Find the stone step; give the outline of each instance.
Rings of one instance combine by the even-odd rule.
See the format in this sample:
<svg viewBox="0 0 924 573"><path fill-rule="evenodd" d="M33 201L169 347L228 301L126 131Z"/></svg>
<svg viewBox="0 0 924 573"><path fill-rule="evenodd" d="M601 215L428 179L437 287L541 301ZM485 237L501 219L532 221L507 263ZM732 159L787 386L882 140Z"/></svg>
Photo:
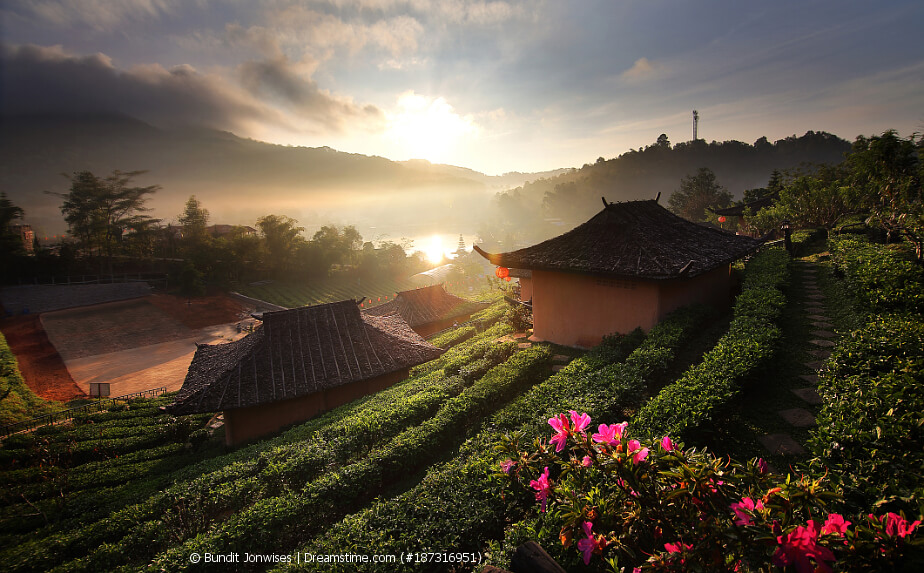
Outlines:
<svg viewBox="0 0 924 573"><path fill-rule="evenodd" d="M819 339L816 339L808 341L812 344L816 346L828 348L834 347L835 345L834 341Z"/></svg>
<svg viewBox="0 0 924 573"><path fill-rule="evenodd" d="M816 314L811 314L807 315L808 318L812 320L827 320L827 318L825 315L818 313L814 313Z"/></svg>
<svg viewBox="0 0 924 573"><path fill-rule="evenodd" d="M833 324L829 322L825 321L813 321L811 323L813 327L821 329L825 329L827 330L833 328Z"/></svg>
<svg viewBox="0 0 924 573"><path fill-rule="evenodd" d="M807 352L814 357L822 360L826 360L831 356L831 351L827 350L812 350Z"/></svg>
<svg viewBox="0 0 924 573"><path fill-rule="evenodd" d="M552 357L553 362L560 363L567 363L571 361L572 357L565 355L557 354Z"/></svg>
<svg viewBox="0 0 924 573"><path fill-rule="evenodd" d="M816 330L810 332L810 334L819 338L833 338L837 335L834 332L826 330Z"/></svg>
<svg viewBox="0 0 924 573"><path fill-rule="evenodd" d="M794 394L810 405L819 405L823 403L822 399L815 388L801 388L791 390Z"/></svg>
<svg viewBox="0 0 924 573"><path fill-rule="evenodd" d="M816 361L806 362L804 365L808 368L814 371L818 371L822 369L825 363L825 362L820 360Z"/></svg>
<svg viewBox="0 0 924 573"><path fill-rule="evenodd" d="M820 381L820 377L816 374L806 374L802 375L798 375L801 379L811 384L816 385Z"/></svg>
<svg viewBox="0 0 924 573"><path fill-rule="evenodd" d="M815 301L821 301L825 300L826 296L819 294L808 294L805 298Z"/></svg>
<svg viewBox="0 0 924 573"><path fill-rule="evenodd" d="M532 343L528 342L522 342L517 344L518 349L528 349L532 348Z"/></svg>
<svg viewBox="0 0 924 573"><path fill-rule="evenodd" d="M786 420L792 426L801 428L814 426L816 423L814 415L809 411L803 408L794 408L785 410L778 411L778 414Z"/></svg>
<svg viewBox="0 0 924 573"><path fill-rule="evenodd" d="M552 367L552 371L557 373L558 372L562 370L565 366L566 365L558 364L553 364Z"/></svg>
<svg viewBox="0 0 924 573"><path fill-rule="evenodd" d="M788 434L770 434L758 438L762 445L770 452L775 455L801 455L806 453L803 447L799 444Z"/></svg>

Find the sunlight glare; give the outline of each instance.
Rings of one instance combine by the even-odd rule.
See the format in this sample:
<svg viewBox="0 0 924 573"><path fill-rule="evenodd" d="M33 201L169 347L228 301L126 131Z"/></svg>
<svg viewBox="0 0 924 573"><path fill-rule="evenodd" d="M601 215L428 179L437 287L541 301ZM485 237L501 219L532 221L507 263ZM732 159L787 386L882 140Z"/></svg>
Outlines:
<svg viewBox="0 0 924 573"><path fill-rule="evenodd" d="M442 240L438 234L431 237L430 244L424 251L429 261L433 263L438 263L443 259L444 255Z"/></svg>
<svg viewBox="0 0 924 573"><path fill-rule="evenodd" d="M455 146L463 137L478 135L479 129L471 115L459 116L442 96L433 99L408 91L398 97L398 112L388 116L387 136L394 142L399 145L410 158L425 159L435 163L451 161L450 155L454 150Z"/></svg>

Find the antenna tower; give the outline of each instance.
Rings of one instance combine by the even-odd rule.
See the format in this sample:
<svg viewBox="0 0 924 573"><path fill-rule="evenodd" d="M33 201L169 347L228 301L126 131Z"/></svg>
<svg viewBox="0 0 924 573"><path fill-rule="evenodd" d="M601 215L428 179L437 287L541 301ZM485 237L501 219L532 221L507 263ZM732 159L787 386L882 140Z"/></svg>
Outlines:
<svg viewBox="0 0 924 573"><path fill-rule="evenodd" d="M699 115L697 110L693 110L692 114L693 116L693 141L697 141L698 135L697 131L698 125Z"/></svg>

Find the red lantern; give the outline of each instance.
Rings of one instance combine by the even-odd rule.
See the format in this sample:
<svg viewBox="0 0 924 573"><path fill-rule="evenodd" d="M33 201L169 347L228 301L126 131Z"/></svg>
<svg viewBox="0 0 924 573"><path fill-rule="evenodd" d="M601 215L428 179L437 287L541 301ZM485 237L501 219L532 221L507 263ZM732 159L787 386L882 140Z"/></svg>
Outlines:
<svg viewBox="0 0 924 573"><path fill-rule="evenodd" d="M718 219L719 222L722 223L726 222L726 217L724 216L719 216Z"/></svg>
<svg viewBox="0 0 924 573"><path fill-rule="evenodd" d="M496 269L495 273L498 278L508 278L509 276L509 269L505 267L501 266Z"/></svg>

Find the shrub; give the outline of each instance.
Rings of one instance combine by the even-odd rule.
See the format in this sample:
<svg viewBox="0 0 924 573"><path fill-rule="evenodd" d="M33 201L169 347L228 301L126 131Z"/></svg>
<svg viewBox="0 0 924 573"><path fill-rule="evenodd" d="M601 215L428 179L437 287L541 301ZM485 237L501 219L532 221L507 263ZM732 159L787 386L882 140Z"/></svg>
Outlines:
<svg viewBox="0 0 924 573"><path fill-rule="evenodd" d="M763 460L755 459L744 463L719 459L702 451L686 450L666 436L652 443L629 439L628 424L600 424L594 434L589 416L572 411L549 419L554 435L550 441L537 441L532 448L515 436L498 445L508 456L495 475L509 485L512 496L528 499L538 516L531 529L543 544L569 570L578 569L580 561L596 570L766 571L770 563L781 567L794 566L797 571L828 570L832 563L846 570L893 570L921 559L919 520L911 523L902 515L883 512L846 518L838 512L838 499L824 479L804 475L799 479L768 474Z"/></svg>
<svg viewBox="0 0 924 573"><path fill-rule="evenodd" d="M810 446L818 458L815 463L830 469L833 480L841 486L845 495L855 506L864 507L874 504L900 508L911 508L924 501L924 485L920 478L924 459L924 323L916 318L886 315L875 317L863 328L842 339L825 366L819 388L824 401Z"/></svg>
<svg viewBox="0 0 924 573"><path fill-rule="evenodd" d="M829 245L837 271L844 275L854 295L865 309L875 312L924 312L924 268L915 262L913 250L902 244L896 245L871 244L867 239L855 236L837 236L829 239Z"/></svg>

